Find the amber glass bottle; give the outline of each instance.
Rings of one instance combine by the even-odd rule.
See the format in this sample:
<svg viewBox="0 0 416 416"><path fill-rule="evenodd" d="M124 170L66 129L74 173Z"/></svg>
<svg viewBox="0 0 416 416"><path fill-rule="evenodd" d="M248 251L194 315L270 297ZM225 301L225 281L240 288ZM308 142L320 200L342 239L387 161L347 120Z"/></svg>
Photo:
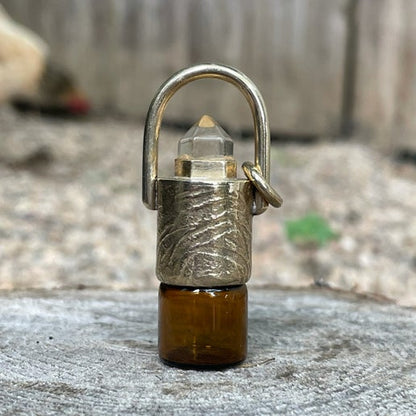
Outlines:
<svg viewBox="0 0 416 416"><path fill-rule="evenodd" d="M159 293L159 356L167 364L182 367L212 368L229 366L243 361L246 357L247 345L247 289L245 285L215 288L199 288L171 286L161 283Z"/></svg>

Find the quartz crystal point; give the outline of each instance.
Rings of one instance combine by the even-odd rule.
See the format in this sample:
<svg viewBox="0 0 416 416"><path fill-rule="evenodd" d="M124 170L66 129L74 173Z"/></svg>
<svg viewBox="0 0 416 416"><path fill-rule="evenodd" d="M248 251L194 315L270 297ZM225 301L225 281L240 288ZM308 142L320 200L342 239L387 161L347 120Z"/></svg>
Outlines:
<svg viewBox="0 0 416 416"><path fill-rule="evenodd" d="M218 124L213 118L207 115L203 115L200 120L189 129L183 138L179 141L178 150L178 155L180 156L187 155L192 158L213 158L233 155L233 144L232 140L229 136Z"/></svg>

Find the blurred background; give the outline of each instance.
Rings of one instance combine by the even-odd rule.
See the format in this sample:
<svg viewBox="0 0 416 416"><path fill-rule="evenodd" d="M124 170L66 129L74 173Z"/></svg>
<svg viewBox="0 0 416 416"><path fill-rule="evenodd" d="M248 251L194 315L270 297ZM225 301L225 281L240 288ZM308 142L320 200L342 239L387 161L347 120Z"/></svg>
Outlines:
<svg viewBox="0 0 416 416"><path fill-rule="evenodd" d="M158 286L154 274L156 223L156 212L147 211L140 202L141 143L144 118L151 100L160 84L172 73L188 65L209 61L231 65L246 73L261 90L268 109L272 133L272 181L285 200L283 207L254 219L253 286L277 285L287 287L326 286L389 298L406 305L416 305L416 49L416 3L412 0L227 0L0 0L4 10L0 25L0 289L108 287L122 289L144 289ZM160 151L162 174L172 174L178 138L204 113L212 116L234 137L236 157L240 163L253 158L252 119L245 99L232 87L219 81L202 80L185 87L172 99L167 109ZM16 23L30 30L14 29Z"/></svg>

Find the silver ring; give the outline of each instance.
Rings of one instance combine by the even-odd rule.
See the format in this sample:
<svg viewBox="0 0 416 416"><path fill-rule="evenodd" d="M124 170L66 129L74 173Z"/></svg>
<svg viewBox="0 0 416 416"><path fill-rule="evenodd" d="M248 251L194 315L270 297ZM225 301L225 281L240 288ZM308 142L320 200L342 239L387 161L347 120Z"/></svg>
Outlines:
<svg viewBox="0 0 416 416"><path fill-rule="evenodd" d="M242 164L242 168L244 172L247 177L255 187L256 189L266 202L273 206L277 208L281 206L283 202L282 198L271 186L266 180L262 174L259 168L255 166L252 162L247 161Z"/></svg>
<svg viewBox="0 0 416 416"><path fill-rule="evenodd" d="M270 161L270 133L267 113L263 99L258 89L248 77L234 68L218 64L200 64L182 70L171 76L160 88L156 94L149 108L144 131L143 155L142 198L146 207L153 210L157 209L158 154L158 143L163 113L168 102L175 92L183 86L193 81L205 78L213 78L225 81L234 85L242 92L250 106L254 123L255 155L254 160L256 165L260 166L265 178L269 181ZM253 214L259 215L266 210L267 206L262 197L256 193L253 209Z"/></svg>

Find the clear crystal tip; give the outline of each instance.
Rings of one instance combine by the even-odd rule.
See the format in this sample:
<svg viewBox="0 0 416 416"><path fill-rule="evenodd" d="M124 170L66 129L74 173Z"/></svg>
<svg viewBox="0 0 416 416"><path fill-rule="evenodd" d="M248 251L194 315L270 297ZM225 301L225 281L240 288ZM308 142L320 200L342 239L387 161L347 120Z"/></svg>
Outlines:
<svg viewBox="0 0 416 416"><path fill-rule="evenodd" d="M205 115L201 117L201 119L188 130L182 139L180 139L178 147L178 155L181 156L187 155L192 158L206 158L232 156L233 154L233 144L232 140L229 136L212 117Z"/></svg>

